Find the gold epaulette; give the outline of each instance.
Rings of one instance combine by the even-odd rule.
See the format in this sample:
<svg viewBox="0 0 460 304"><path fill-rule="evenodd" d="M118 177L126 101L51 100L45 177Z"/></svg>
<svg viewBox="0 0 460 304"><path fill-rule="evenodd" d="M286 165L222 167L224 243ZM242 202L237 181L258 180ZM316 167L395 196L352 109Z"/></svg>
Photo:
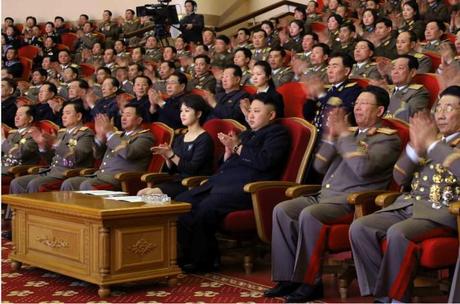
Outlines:
<svg viewBox="0 0 460 304"><path fill-rule="evenodd" d="M418 90L424 86L420 84L412 84L407 88L411 89Z"/></svg>
<svg viewBox="0 0 460 304"><path fill-rule="evenodd" d="M346 83L345 88L347 88L352 87L358 84L356 83L358 82L351 82L347 84Z"/></svg>
<svg viewBox="0 0 460 304"><path fill-rule="evenodd" d="M454 147L455 147L460 144L460 138L458 138L454 140L449 143L449 145L453 146Z"/></svg>
<svg viewBox="0 0 460 304"><path fill-rule="evenodd" d="M325 89L329 89L333 86L330 84L325 84L324 87Z"/></svg>
<svg viewBox="0 0 460 304"><path fill-rule="evenodd" d="M381 133L387 135L392 135L397 133L397 130L396 130L389 128L377 128L376 132Z"/></svg>
<svg viewBox="0 0 460 304"><path fill-rule="evenodd" d="M123 132L124 131L115 131L114 134L121 135Z"/></svg>
<svg viewBox="0 0 460 304"><path fill-rule="evenodd" d="M341 98L333 96L328 99L327 104L334 107L338 107L342 105L343 104L343 100Z"/></svg>
<svg viewBox="0 0 460 304"><path fill-rule="evenodd" d="M83 126L79 128L78 131L87 131L85 130L90 129L86 126Z"/></svg>
<svg viewBox="0 0 460 304"><path fill-rule="evenodd" d="M414 53L413 56L418 59L425 57L427 56L421 53Z"/></svg>
<svg viewBox="0 0 460 304"><path fill-rule="evenodd" d="M358 127L349 127L348 130L352 132L356 132L358 129Z"/></svg>
<svg viewBox="0 0 460 304"><path fill-rule="evenodd" d="M57 131L59 132L65 132L68 130L66 128L62 128Z"/></svg>
<svg viewBox="0 0 460 304"><path fill-rule="evenodd" d="M138 134L142 134L151 131L147 129L145 129L140 131L139 130Z"/></svg>
<svg viewBox="0 0 460 304"><path fill-rule="evenodd" d="M8 134L10 134L18 132L18 130L16 129L12 129L10 130L9 130Z"/></svg>

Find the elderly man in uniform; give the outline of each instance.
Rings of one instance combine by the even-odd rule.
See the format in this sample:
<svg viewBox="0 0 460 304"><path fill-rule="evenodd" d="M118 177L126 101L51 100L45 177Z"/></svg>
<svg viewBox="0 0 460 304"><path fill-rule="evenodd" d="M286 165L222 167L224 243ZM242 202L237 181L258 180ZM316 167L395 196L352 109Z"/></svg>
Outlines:
<svg viewBox="0 0 460 304"><path fill-rule="evenodd" d="M373 43L368 40L363 39L358 41L354 49L354 58L356 62L353 66L350 76L353 77L360 77L372 79L381 79L382 77L379 72L376 63L372 62L372 58L374 54L375 49Z"/></svg>
<svg viewBox="0 0 460 304"><path fill-rule="evenodd" d="M318 265L323 253L321 249L326 240L319 235L324 224L343 222L350 223L353 216L353 206L347 203L347 198L350 193L371 189L381 189L387 187L391 179L392 168L399 154L401 144L396 130L383 128L381 119L389 102L388 93L382 88L370 86L358 96L353 110L358 127L350 127L347 121L344 109L333 109L328 116L328 132L324 135L320 148L315 157L314 166L317 171L326 174L319 195L301 197L278 204L273 212L272 253L272 277L279 284L265 292L265 296L270 297L286 296L289 303L310 301L323 296L320 268Z"/></svg>
<svg viewBox="0 0 460 304"><path fill-rule="evenodd" d="M8 174L7 170L11 167L17 165L28 165L37 164L39 160L39 151L36 143L29 134L29 131L34 121L35 110L32 106L25 105L18 108L15 117L15 127L18 129L13 129L9 131L8 138L6 134L2 134L2 174Z"/></svg>
<svg viewBox="0 0 460 304"><path fill-rule="evenodd" d="M418 66L418 62L416 58L410 55L400 55L393 63L391 73L391 77L394 87L391 93L390 102L388 109L387 116L392 116L405 121L408 122L410 117L411 117L417 112L426 109L429 103L429 97L428 92L424 86L419 84L411 84L413 78L417 72Z"/></svg>
<svg viewBox="0 0 460 304"><path fill-rule="evenodd" d="M50 167L42 171L37 175L29 175L16 178L10 183L10 194L38 192L41 185L58 180L64 179L64 172L68 169L90 167L94 164L92 154L94 134L89 128L82 126L82 121L84 110L82 104L70 102L64 106L62 114L62 122L65 128L60 129L57 136L50 135L42 132L36 128L33 128L29 131L32 137L37 144L41 153L46 157L51 158L52 153L55 153Z"/></svg>
<svg viewBox="0 0 460 304"><path fill-rule="evenodd" d="M151 158L150 148L154 145L154 140L149 130L142 130L141 126L143 119L142 120L141 106L127 104L123 110L121 121L123 132L115 132L114 127L107 116L99 113L95 120L95 138L94 155L96 159L102 159L102 163L99 170L95 172L95 176L89 177L75 177L67 179L61 186L61 190L91 190L96 186L102 184L111 184L115 190L121 190L121 184L113 177L118 173L126 171L146 171Z"/></svg>
<svg viewBox="0 0 460 304"><path fill-rule="evenodd" d="M392 205L355 221L350 227L350 237L361 295L375 295L378 301L387 302L391 299L406 302L410 301L410 281L417 264L416 243L435 235L455 234L457 229L456 217L449 213L448 207L450 203L459 199L460 191L460 119L460 86L451 86L444 90L436 107L434 119L426 112L416 113L410 122L410 142L394 167L393 176L398 185L411 186L410 192L401 194ZM381 243L386 238L387 250L382 254Z"/></svg>
<svg viewBox="0 0 460 304"><path fill-rule="evenodd" d="M399 33L396 42L396 47L398 55L412 55L418 60L419 66L416 73L427 73L431 71L432 67L432 62L431 58L422 53L416 52L415 49L417 45L417 37L415 33L411 31L403 31Z"/></svg>

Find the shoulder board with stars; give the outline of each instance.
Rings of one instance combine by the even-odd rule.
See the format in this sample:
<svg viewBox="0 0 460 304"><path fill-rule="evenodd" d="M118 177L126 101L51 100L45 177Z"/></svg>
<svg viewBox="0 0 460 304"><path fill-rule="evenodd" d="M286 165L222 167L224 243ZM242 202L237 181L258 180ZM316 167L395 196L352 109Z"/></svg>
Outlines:
<svg viewBox="0 0 460 304"><path fill-rule="evenodd" d="M418 90L424 86L420 84L412 84L407 88L411 89Z"/></svg>
<svg viewBox="0 0 460 304"><path fill-rule="evenodd" d="M86 131L86 130L90 128L87 128L89 127L83 126L79 128L78 131Z"/></svg>
<svg viewBox="0 0 460 304"><path fill-rule="evenodd" d="M379 133L381 133L387 135L392 135L397 133L397 130L396 130L389 128L377 128L376 132Z"/></svg>
<svg viewBox="0 0 460 304"><path fill-rule="evenodd" d="M121 131L115 131L115 134L120 135L124 132Z"/></svg>
<svg viewBox="0 0 460 304"><path fill-rule="evenodd" d="M414 53L413 56L418 59L426 57L424 54L420 53Z"/></svg>
<svg viewBox="0 0 460 304"><path fill-rule="evenodd" d="M450 146L454 147L458 145L460 145L460 138L458 138L454 140L449 143Z"/></svg>
<svg viewBox="0 0 460 304"><path fill-rule="evenodd" d="M19 131L16 129L11 129L11 131L10 129L8 133L11 134L16 133Z"/></svg>
<svg viewBox="0 0 460 304"><path fill-rule="evenodd" d="M352 132L356 132L358 129L358 127L349 127L348 130Z"/></svg>
<svg viewBox="0 0 460 304"><path fill-rule="evenodd" d="M57 131L59 132L66 132L67 129L66 128L62 128Z"/></svg>

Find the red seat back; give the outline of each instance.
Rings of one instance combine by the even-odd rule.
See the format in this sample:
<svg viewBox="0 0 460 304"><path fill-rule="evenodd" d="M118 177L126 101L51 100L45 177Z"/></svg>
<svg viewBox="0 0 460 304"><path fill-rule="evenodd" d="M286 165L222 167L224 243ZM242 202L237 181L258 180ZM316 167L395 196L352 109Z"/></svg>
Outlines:
<svg viewBox="0 0 460 304"><path fill-rule="evenodd" d="M80 70L82 78L83 77L90 77L94 74L96 69L95 68L93 65L85 63L81 63L80 66Z"/></svg>
<svg viewBox="0 0 460 304"><path fill-rule="evenodd" d="M252 95L256 94L257 90L255 86L249 85L245 85L241 88L249 94Z"/></svg>
<svg viewBox="0 0 460 304"><path fill-rule="evenodd" d="M208 95L208 92L205 90L201 89L193 88L190 93L191 94L199 95L200 96L204 98Z"/></svg>
<svg viewBox="0 0 460 304"><path fill-rule="evenodd" d="M351 79L354 83L355 82L363 89L367 88L369 85L369 83L370 79L366 78L353 78Z"/></svg>
<svg viewBox="0 0 460 304"><path fill-rule="evenodd" d="M440 81L437 74L429 73L423 73L419 74L416 74L414 77L412 82L418 84L422 84L427 90L430 96L429 108L431 108L435 103L438 98L441 88Z"/></svg>
<svg viewBox="0 0 460 304"><path fill-rule="evenodd" d="M291 181L301 183L305 173L307 164L313 149L314 144L316 140L317 132L314 126L303 119L295 117L291 117L289 118L284 118L278 119L278 123L284 126L288 130L291 140L288 159L286 166L282 175L281 180L286 181Z"/></svg>
<svg viewBox="0 0 460 304"><path fill-rule="evenodd" d="M39 54L40 50L40 48L36 46L30 45L26 45L21 47L18 49L18 56L20 56L28 58L32 60Z"/></svg>
<svg viewBox="0 0 460 304"><path fill-rule="evenodd" d="M78 37L75 33L69 32L61 34L60 39L61 37L61 43L65 45L71 50L75 49L74 48L74 44Z"/></svg>
<svg viewBox="0 0 460 304"><path fill-rule="evenodd" d="M32 69L33 64L32 60L26 57L20 56L18 58L21 64L23 69L22 74L20 79L26 81L28 81L29 80Z"/></svg>
<svg viewBox="0 0 460 304"><path fill-rule="evenodd" d="M39 120L41 121L36 121L34 124L37 128L46 133L51 134L56 134L59 128L59 126L53 122L48 120Z"/></svg>
<svg viewBox="0 0 460 304"><path fill-rule="evenodd" d="M327 30L327 24L323 22L312 22L311 25L311 30L316 33L320 33Z"/></svg>
<svg viewBox="0 0 460 304"><path fill-rule="evenodd" d="M155 141L155 145L158 145L162 143L165 143L169 145L172 145L174 134L174 130L165 124L158 122L153 122L150 127L150 130L154 137ZM148 169L149 172L161 172L165 161L160 155L153 155L150 163Z"/></svg>
<svg viewBox="0 0 460 304"><path fill-rule="evenodd" d="M214 145L214 164L213 169L217 170L219 162L223 156L225 151L225 148L218 138L218 133L222 132L223 133L228 134L233 131L236 135L240 133L246 129L243 125L236 121L231 119L211 119L204 124L203 127L211 137L213 141Z"/></svg>
<svg viewBox="0 0 460 304"><path fill-rule="evenodd" d="M302 83L298 82L290 82L284 84L277 88L277 90L283 97L284 109L285 117L296 117L303 118L303 106L307 98L308 98L306 86Z"/></svg>

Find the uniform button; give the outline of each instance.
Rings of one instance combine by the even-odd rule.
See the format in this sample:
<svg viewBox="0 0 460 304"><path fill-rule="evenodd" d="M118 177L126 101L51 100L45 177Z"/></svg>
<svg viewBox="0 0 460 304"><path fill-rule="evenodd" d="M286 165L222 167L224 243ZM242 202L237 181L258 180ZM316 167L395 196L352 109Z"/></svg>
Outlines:
<svg viewBox="0 0 460 304"><path fill-rule="evenodd" d="M329 189L330 188L330 184L326 184L326 188Z"/></svg>
<svg viewBox="0 0 460 304"><path fill-rule="evenodd" d="M114 153L116 151L112 150L111 149L111 153Z"/></svg>
<svg viewBox="0 0 460 304"><path fill-rule="evenodd" d="M104 167L106 164L106 162L103 162Z"/></svg>
<svg viewBox="0 0 460 304"><path fill-rule="evenodd" d="M104 169L101 169L102 174L104 171Z"/></svg>
<svg viewBox="0 0 460 304"><path fill-rule="evenodd" d="M422 187L418 190L420 190L420 192L424 192L424 188Z"/></svg>

